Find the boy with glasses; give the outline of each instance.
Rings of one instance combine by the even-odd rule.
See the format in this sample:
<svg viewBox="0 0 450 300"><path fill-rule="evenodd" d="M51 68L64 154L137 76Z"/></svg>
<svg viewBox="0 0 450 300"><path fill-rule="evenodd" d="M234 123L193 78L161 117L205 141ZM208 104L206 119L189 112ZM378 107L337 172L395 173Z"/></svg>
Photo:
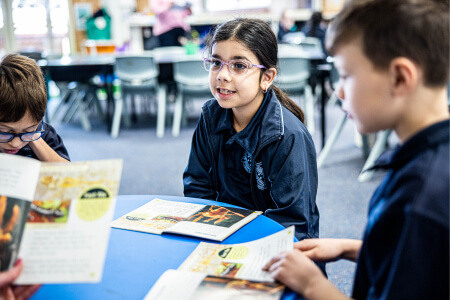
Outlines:
<svg viewBox="0 0 450 300"><path fill-rule="evenodd" d="M15 54L11 54L4 57L0 63L0 153L4 153L13 154L35 158L41 161L54 162L65 162L69 161L68 153L64 145L62 140L53 127L47 124L42 121L47 107L47 92L43 76L41 70L34 60L27 57Z"/></svg>

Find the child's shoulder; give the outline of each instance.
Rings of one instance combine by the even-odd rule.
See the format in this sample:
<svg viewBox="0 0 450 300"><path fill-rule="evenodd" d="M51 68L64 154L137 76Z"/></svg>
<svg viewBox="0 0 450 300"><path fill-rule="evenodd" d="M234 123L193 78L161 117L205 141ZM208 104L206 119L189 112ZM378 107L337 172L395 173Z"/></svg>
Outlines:
<svg viewBox="0 0 450 300"><path fill-rule="evenodd" d="M397 194L403 196L400 198L407 198L411 197L411 210L414 212L427 218L431 218L439 222L444 222L448 228L449 208L449 201L450 197L449 190L450 175L449 162L449 124L447 120L433 125L427 128L410 139L397 151L393 162L394 166L398 164L396 175L393 179L395 183L394 189Z"/></svg>

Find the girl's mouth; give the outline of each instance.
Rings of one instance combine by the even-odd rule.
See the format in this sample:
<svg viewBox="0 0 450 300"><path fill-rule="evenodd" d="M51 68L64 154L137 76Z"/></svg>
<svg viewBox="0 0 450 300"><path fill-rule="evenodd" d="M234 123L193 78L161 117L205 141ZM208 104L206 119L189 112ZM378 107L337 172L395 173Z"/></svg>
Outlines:
<svg viewBox="0 0 450 300"><path fill-rule="evenodd" d="M217 91L221 94L227 95L229 94L233 94L236 92L234 91L229 90L225 89L222 89L218 88Z"/></svg>
<svg viewBox="0 0 450 300"><path fill-rule="evenodd" d="M227 99L231 97L231 96L237 92L225 89L217 88L217 93L219 94L220 98Z"/></svg>

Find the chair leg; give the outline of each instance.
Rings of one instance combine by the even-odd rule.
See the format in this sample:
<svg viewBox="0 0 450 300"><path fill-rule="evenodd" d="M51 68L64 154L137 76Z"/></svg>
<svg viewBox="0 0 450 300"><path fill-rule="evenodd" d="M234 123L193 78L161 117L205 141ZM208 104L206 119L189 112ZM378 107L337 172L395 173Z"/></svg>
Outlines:
<svg viewBox="0 0 450 300"><path fill-rule="evenodd" d="M67 91L61 99L54 111L52 115L51 115L49 119L52 121L54 121L57 116L62 108L62 107L68 105L69 107L71 103L72 103L74 95L75 94L73 90L67 90Z"/></svg>
<svg viewBox="0 0 450 300"><path fill-rule="evenodd" d="M182 117L183 103L182 91L180 90L177 96L175 104L174 113L174 117L172 130L172 134L175 138L179 135L180 131Z"/></svg>
<svg viewBox="0 0 450 300"><path fill-rule="evenodd" d="M67 104L67 107L61 119L61 122L69 122L77 108L77 99L79 96L80 91L76 90L75 89Z"/></svg>
<svg viewBox="0 0 450 300"><path fill-rule="evenodd" d="M306 124L309 131L311 135L314 134L315 130L314 106L314 100L311 89L309 85L308 84L305 88L304 94L305 98L305 112Z"/></svg>
<svg viewBox="0 0 450 300"><path fill-rule="evenodd" d="M347 119L347 114L343 114L341 118L337 124L333 129L328 139L320 153L317 160L317 168L321 168L325 160L335 143L340 134Z"/></svg>
<svg viewBox="0 0 450 300"><path fill-rule="evenodd" d="M132 92L123 92L122 95L121 100L122 98L122 106L123 114L120 115L123 120L125 127L129 128L130 126L131 128L131 122L129 109L127 101L127 96L129 95L131 96L131 100L132 102L134 101L134 97Z"/></svg>
<svg viewBox="0 0 450 300"><path fill-rule="evenodd" d="M119 97L115 99L115 105L112 123L111 132L111 137L113 138L117 138L119 133L121 118L123 106L124 102L123 97Z"/></svg>
<svg viewBox="0 0 450 300"><path fill-rule="evenodd" d="M92 99L92 100L94 103L98 114L102 121L106 121L106 117L103 111L103 109L101 105L100 101L97 96L96 92L96 88L92 88L94 89L91 89L91 93L93 98Z"/></svg>
<svg viewBox="0 0 450 300"><path fill-rule="evenodd" d="M382 153L386 148L387 141L392 131L390 130L384 130L386 131L379 132L377 135L377 139L368 157L358 178L359 183L360 182L365 182L371 179L373 175L374 171L375 170L367 170L373 166L376 160Z"/></svg>
<svg viewBox="0 0 450 300"><path fill-rule="evenodd" d="M157 128L156 133L158 138L162 138L164 135L165 127L166 107L166 86L161 84L158 88L157 94L158 100L157 98L158 103L157 124Z"/></svg>

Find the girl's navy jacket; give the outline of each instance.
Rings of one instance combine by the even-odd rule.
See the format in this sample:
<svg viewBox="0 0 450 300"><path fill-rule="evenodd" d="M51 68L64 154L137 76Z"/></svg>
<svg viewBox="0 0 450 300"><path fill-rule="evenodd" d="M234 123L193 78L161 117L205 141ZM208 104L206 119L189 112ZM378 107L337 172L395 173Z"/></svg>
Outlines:
<svg viewBox="0 0 450 300"><path fill-rule="evenodd" d="M315 149L312 138L306 128L300 120L279 102L273 91L269 90L256 114L248 125L238 133L233 129L233 117L231 109L222 109L214 98L204 104L198 124L193 136L189 160L183 178L185 196L215 200L240 206L248 209L264 211L263 214L285 226L295 225L298 240L319 236L319 213L316 204L316 196L318 180Z"/></svg>

